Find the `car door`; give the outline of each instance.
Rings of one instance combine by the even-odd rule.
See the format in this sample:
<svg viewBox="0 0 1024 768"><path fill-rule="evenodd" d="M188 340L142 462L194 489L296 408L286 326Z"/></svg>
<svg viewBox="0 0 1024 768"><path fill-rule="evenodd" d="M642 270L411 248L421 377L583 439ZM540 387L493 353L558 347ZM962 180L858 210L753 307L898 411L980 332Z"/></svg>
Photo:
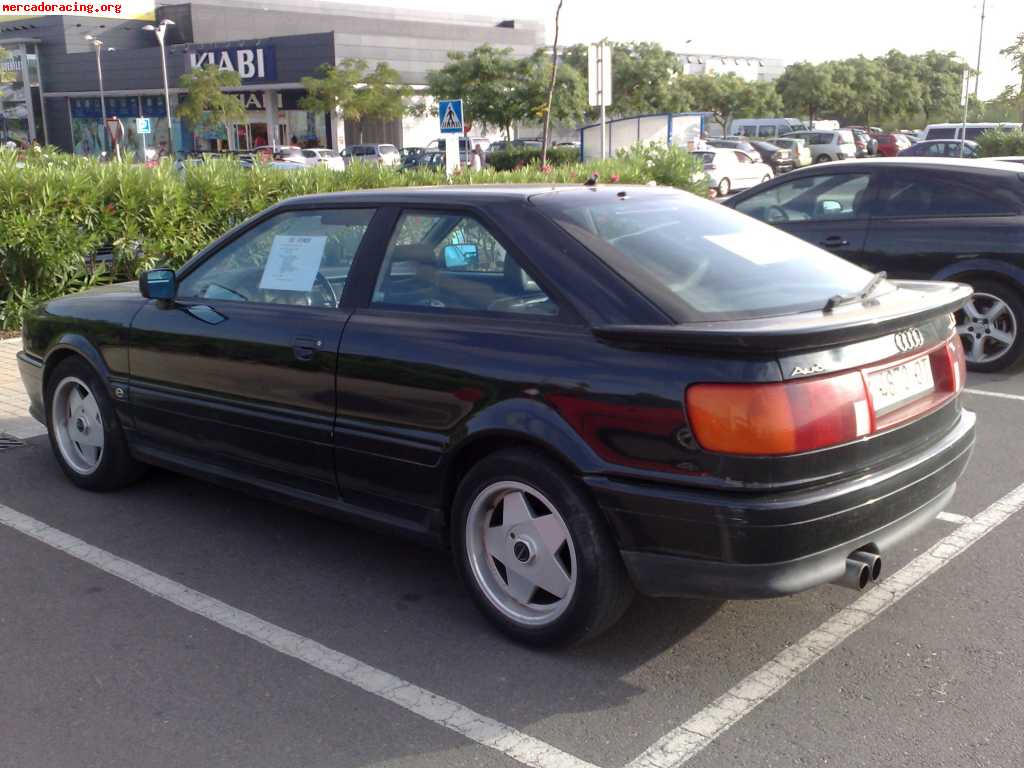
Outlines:
<svg viewBox="0 0 1024 768"><path fill-rule="evenodd" d="M384 254L375 263L363 307L356 308L346 328L340 357L337 435L337 464L343 500L399 519L399 524L427 526L431 510L441 507L443 454L475 414L501 397L533 355L553 346L563 349L578 342L579 324L564 303L526 271L522 255L481 215L458 209L406 209L399 214Z"/></svg>
<svg viewBox="0 0 1024 768"><path fill-rule="evenodd" d="M742 150L732 150L732 154L736 162L735 181L734 186L746 188L756 183L755 178L757 166L747 152ZM756 181L761 181L759 176Z"/></svg>
<svg viewBox="0 0 1024 768"><path fill-rule="evenodd" d="M175 302L148 302L133 320L130 344L130 399L134 425L144 449L234 475L332 497L337 495L332 439L335 410L335 381L338 346L349 313L338 308L350 265L375 215L373 208L320 208L285 210L263 218L181 273Z"/></svg>
<svg viewBox="0 0 1024 768"><path fill-rule="evenodd" d="M881 176L869 234L864 251L864 265L873 270L885 269L892 277L914 279L931 279L945 267L955 264L967 268L970 260L985 259L1016 261L1021 248L1018 219L1019 204L1011 195L992 183L991 177L931 168L886 168Z"/></svg>
<svg viewBox="0 0 1024 768"><path fill-rule="evenodd" d="M830 171L808 174L769 185L762 191L757 191L735 202L732 207L741 212L768 223L851 261L859 262L869 227L871 199L874 193L872 171L846 171L838 167Z"/></svg>

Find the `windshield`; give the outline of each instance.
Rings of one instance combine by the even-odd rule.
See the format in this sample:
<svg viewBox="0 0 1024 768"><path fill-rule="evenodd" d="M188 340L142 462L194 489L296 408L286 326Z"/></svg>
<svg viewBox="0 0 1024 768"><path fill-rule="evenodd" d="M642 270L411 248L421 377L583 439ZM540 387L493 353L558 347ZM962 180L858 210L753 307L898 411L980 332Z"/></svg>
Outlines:
<svg viewBox="0 0 1024 768"><path fill-rule="evenodd" d="M539 196L534 201L569 233L677 320L711 320L780 315L796 311L821 309L828 297L860 291L872 275L848 262L788 234L717 204L681 192L672 194L640 195L620 199L609 196L587 199L572 194Z"/></svg>

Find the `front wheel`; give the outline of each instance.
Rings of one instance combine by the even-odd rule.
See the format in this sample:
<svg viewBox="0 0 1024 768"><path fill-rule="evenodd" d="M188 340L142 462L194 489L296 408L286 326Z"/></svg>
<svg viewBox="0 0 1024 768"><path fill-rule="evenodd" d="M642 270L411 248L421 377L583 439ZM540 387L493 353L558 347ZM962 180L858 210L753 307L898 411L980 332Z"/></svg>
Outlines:
<svg viewBox="0 0 1024 768"><path fill-rule="evenodd" d="M1024 341L1022 337L1020 323L1024 321L1024 299L1014 290L994 281L973 279L974 295L957 314L957 331L963 343L967 365L970 370L981 372L992 372L1005 369L1017 363L1024 355Z"/></svg>
<svg viewBox="0 0 1024 768"><path fill-rule="evenodd" d="M815 160L816 164L820 163L829 162L831 161L831 157L826 154L820 154Z"/></svg>
<svg viewBox="0 0 1024 768"><path fill-rule="evenodd" d="M615 545L592 501L571 477L554 463L520 449L498 452L478 463L461 482L454 502L452 538L459 568L479 608L501 631L519 641L538 646L565 645L595 637L616 622L631 602L633 589Z"/></svg>
<svg viewBox="0 0 1024 768"><path fill-rule="evenodd" d="M720 182L717 188L718 195L721 197L725 197L730 193L731 189L731 184L729 178L723 178Z"/></svg>
<svg viewBox="0 0 1024 768"><path fill-rule="evenodd" d="M60 362L49 377L46 392L47 425L52 449L62 469L72 482L80 487L91 490L111 490L129 484L141 474L144 467L131 457L119 422L103 381L89 364L79 357L70 357Z"/></svg>

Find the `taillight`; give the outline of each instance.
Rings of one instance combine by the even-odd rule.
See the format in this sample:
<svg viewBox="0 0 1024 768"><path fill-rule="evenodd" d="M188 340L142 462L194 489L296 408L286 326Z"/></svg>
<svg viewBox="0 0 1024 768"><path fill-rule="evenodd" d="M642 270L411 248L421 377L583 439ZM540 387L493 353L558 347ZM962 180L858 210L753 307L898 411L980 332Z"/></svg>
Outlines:
<svg viewBox="0 0 1024 768"><path fill-rule="evenodd" d="M842 444L900 425L940 406L963 389L966 375L963 346L958 336L954 336L929 350L869 368L837 374L777 383L749 384L704 383L692 385L685 393L685 403L691 429L700 447L712 452L743 455L775 455L800 453ZM927 356L932 373L933 387L910 400L876 411L869 377Z"/></svg>

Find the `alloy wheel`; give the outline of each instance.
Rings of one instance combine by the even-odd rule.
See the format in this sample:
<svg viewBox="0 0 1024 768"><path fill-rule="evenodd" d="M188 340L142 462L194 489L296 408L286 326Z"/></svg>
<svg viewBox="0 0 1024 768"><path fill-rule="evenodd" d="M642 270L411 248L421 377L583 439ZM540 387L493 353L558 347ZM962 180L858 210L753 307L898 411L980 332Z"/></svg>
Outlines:
<svg viewBox="0 0 1024 768"><path fill-rule="evenodd" d="M72 470L81 475L89 475L96 471L103 457L104 443L104 431L102 419L96 397L83 381L75 377L66 377L56 386L52 401L51 424L61 456Z"/></svg>
<svg viewBox="0 0 1024 768"><path fill-rule="evenodd" d="M545 626L559 618L571 603L578 581L577 557L571 534L562 516L551 502L535 488L517 481L498 481L481 490L470 506L465 529L467 555L473 577L487 599L496 609L513 621L527 626Z"/></svg>
<svg viewBox="0 0 1024 768"><path fill-rule="evenodd" d="M1018 333L1018 320L1009 304L997 296L987 293L981 292L974 295L957 315L957 331L963 341L966 360L970 363L992 363L1008 353L1014 344Z"/></svg>

